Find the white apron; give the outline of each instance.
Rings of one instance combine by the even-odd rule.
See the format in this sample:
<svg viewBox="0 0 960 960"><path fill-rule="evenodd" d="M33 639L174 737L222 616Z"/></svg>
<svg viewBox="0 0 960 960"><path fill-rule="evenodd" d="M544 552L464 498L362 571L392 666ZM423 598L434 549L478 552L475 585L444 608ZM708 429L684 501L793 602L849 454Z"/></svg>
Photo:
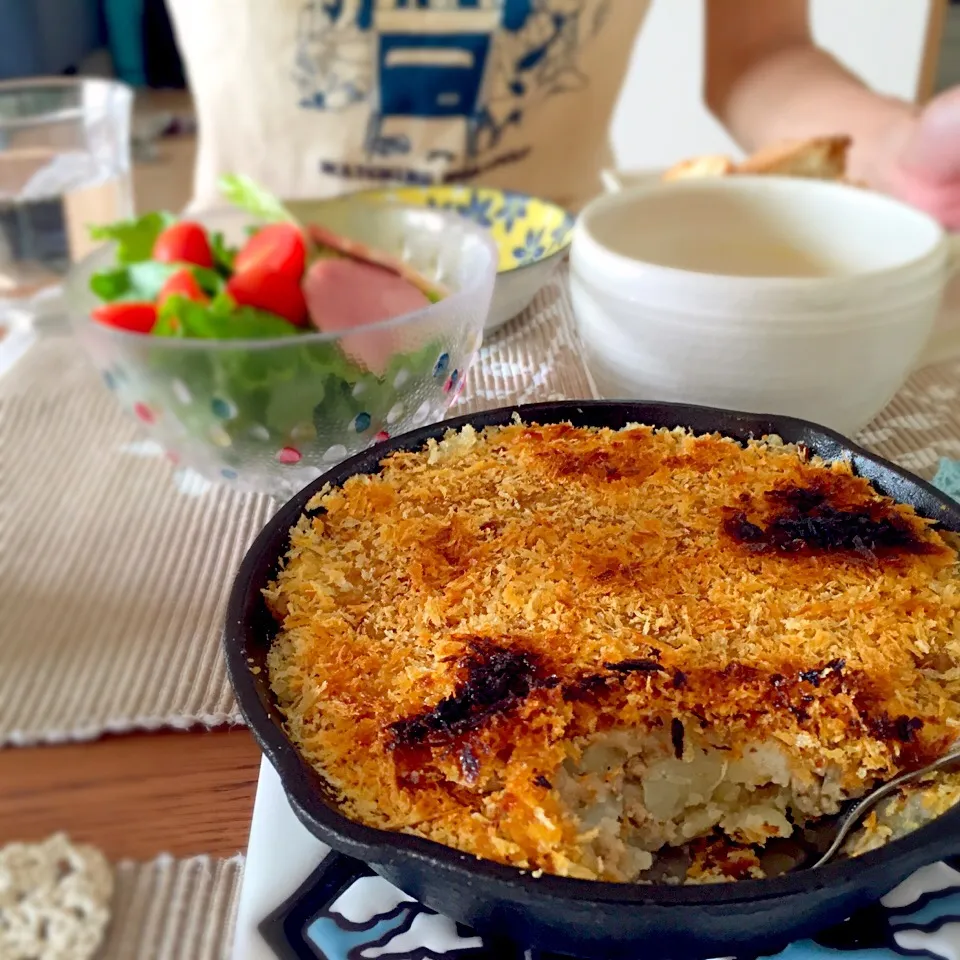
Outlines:
<svg viewBox="0 0 960 960"><path fill-rule="evenodd" d="M198 111L199 147L194 202L202 206L215 200L217 177L224 172L244 172L284 197L328 196L376 185L475 182L537 194L574 208L600 190L599 171L610 159L608 128L636 35L647 8L648 0L168 0Z"/></svg>

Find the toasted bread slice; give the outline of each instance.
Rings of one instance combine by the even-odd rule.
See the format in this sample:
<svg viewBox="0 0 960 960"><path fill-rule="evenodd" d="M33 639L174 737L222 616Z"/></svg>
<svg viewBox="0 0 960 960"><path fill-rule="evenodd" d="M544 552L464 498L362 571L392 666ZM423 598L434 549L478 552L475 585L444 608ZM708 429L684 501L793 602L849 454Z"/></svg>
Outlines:
<svg viewBox="0 0 960 960"><path fill-rule="evenodd" d="M828 180L840 180L845 177L847 155L852 139L847 136L832 136L800 141L778 143L759 150L737 166L736 172L740 174L760 174L810 178Z"/></svg>
<svg viewBox="0 0 960 960"><path fill-rule="evenodd" d="M735 171L735 167L730 157L719 155L706 155L700 157L684 160L667 170L662 176L663 181L669 182L682 179L723 176L729 175Z"/></svg>

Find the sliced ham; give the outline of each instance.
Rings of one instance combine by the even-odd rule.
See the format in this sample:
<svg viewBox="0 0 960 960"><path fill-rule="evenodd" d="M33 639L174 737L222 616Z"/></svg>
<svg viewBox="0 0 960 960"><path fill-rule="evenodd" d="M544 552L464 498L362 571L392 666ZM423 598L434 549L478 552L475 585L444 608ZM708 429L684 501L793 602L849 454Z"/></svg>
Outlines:
<svg viewBox="0 0 960 960"><path fill-rule="evenodd" d="M407 280L382 267L351 259L319 259L309 269L301 285L313 326L324 332L339 332L351 330L417 310L429 305L429 299ZM383 373L395 348L395 335L392 331L343 337L343 347L348 354L364 363L370 371L379 374Z"/></svg>

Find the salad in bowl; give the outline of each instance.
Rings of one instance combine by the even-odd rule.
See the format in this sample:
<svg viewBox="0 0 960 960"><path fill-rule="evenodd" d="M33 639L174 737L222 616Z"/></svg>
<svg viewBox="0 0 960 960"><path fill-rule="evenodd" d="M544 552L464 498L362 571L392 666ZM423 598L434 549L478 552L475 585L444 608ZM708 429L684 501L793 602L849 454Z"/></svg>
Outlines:
<svg viewBox="0 0 960 960"><path fill-rule="evenodd" d="M496 270L496 251L483 229L439 211L345 203L318 217L323 205L281 203L245 177L227 177L221 186L231 206L193 220L158 212L96 230L95 237L111 242L75 267L67 288L76 331L119 402L139 419L173 459L212 479L254 491L287 497L336 462L388 436L441 418L457 397L481 340Z"/></svg>

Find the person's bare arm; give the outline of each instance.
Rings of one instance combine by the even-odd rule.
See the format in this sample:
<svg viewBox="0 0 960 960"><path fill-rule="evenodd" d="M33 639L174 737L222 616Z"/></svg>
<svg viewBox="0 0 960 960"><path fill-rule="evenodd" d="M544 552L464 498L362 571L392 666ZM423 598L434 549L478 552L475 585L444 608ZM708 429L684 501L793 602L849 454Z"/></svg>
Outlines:
<svg viewBox="0 0 960 960"><path fill-rule="evenodd" d="M710 109L747 151L778 141L847 133L853 138L849 175L879 188L887 188L885 170L874 161L900 150L913 130L917 108L900 100L879 95L868 88L827 53L814 46L809 25L808 0L706 0L705 99Z"/></svg>

